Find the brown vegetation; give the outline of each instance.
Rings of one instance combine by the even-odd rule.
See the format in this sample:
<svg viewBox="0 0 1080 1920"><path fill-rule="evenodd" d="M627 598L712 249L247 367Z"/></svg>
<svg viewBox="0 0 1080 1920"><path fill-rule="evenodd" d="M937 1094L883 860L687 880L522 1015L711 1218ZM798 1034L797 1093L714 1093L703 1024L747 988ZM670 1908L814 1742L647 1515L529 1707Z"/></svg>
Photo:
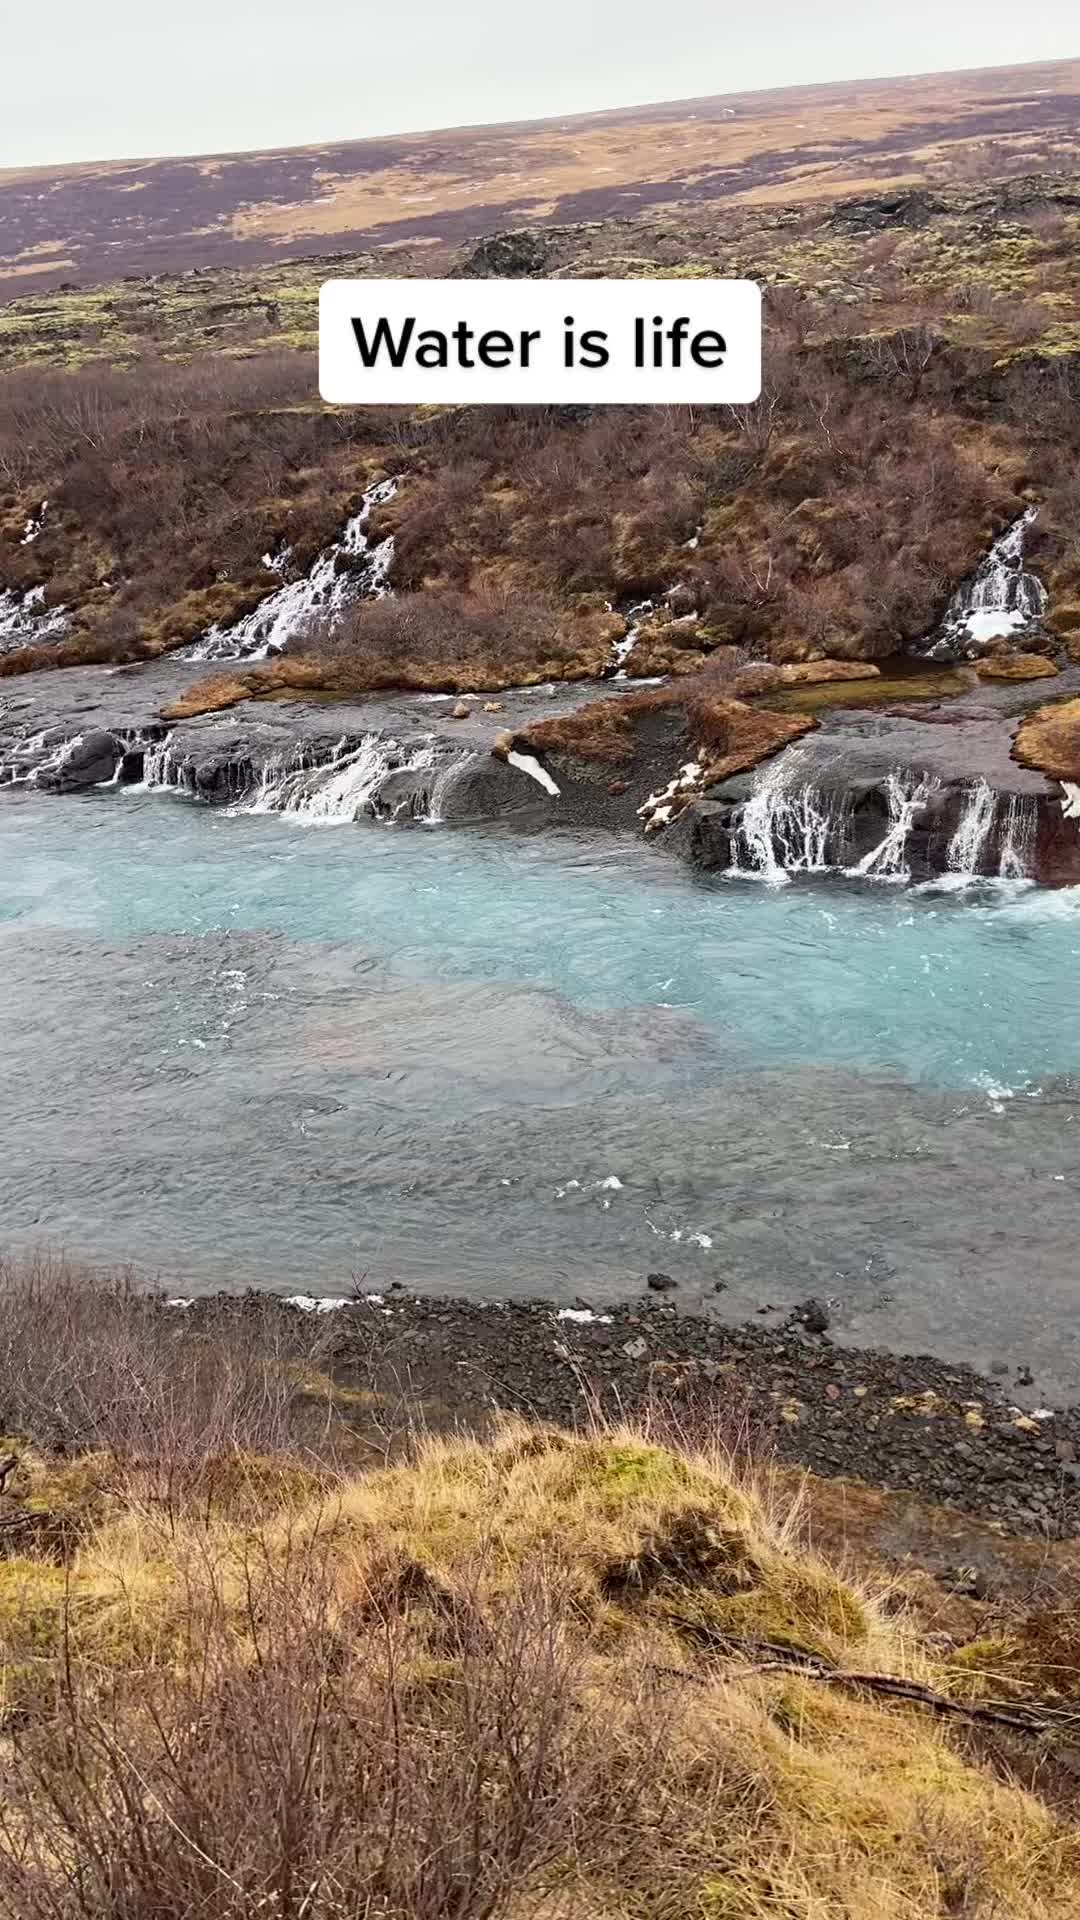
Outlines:
<svg viewBox="0 0 1080 1920"><path fill-rule="evenodd" d="M657 717L673 722L683 756L700 767L694 781L674 797L676 812L698 791L753 767L818 724L812 716L780 712L748 704L737 695L759 691L757 668L739 664L736 654L727 662L718 656L707 670L664 686L588 703L572 712L536 722L515 736L506 736L506 743L543 754L559 753L616 766L628 764L635 755L642 726Z"/></svg>
<svg viewBox="0 0 1080 1920"><path fill-rule="evenodd" d="M445 255L445 244L534 221L556 246L562 223L618 218L655 206L667 224L674 209L744 201L760 208L827 195L831 200L923 182L975 182L1010 171L1076 167L1077 62L783 89L642 106L537 122L440 131L284 151L9 171L0 177L1 267L9 297L36 285L52 292L59 284L242 261L265 308L274 298L255 269L316 251L362 250L357 265L369 267L372 245L412 246L407 262L422 272L424 254Z"/></svg>
<svg viewBox="0 0 1080 1920"><path fill-rule="evenodd" d="M682 1920L898 1920L932 1912L985 1920L1066 1920L1080 1896L1080 1832L1040 1794L1036 1703L1074 1652L1063 1615L1018 1630L1006 1696L986 1678L1009 1655L1003 1638L955 1651L928 1637L878 1573L856 1578L808 1550L798 1513L765 1469L735 1462L704 1415L700 1438L632 1426L565 1432L510 1421L481 1439L410 1434L358 1465L355 1446L378 1397L340 1390L317 1366L310 1317L236 1305L195 1322L125 1289L56 1271L0 1286L0 1390L18 1475L0 1491L0 1913L8 1920L246 1920L269 1911L287 1920L621 1920L635 1912ZM84 1345L90 1384L69 1428L64 1410ZM65 1528L32 1528L31 1516L63 1514Z"/></svg>
<svg viewBox="0 0 1080 1920"><path fill-rule="evenodd" d="M380 469L380 415L341 416L310 402L315 370L306 355L274 355L243 363L209 359L187 369L145 363L126 373L90 368L77 373L10 373L0 384L0 581L21 591L44 586L48 605L71 608L70 636L65 642L0 658L0 672L17 672L31 666L152 656L251 610L276 582L262 563L266 550L288 544L301 570L339 533L345 516L356 506L370 468ZM23 527L45 499L49 505L39 538L25 545Z"/></svg>

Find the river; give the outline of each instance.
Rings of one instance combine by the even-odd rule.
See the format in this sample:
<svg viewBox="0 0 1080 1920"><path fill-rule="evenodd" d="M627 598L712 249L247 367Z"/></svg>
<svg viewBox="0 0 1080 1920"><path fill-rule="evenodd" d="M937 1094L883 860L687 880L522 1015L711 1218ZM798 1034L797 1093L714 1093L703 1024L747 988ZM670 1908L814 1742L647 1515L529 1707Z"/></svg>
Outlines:
<svg viewBox="0 0 1080 1920"><path fill-rule="evenodd" d="M679 1305L738 1318L814 1296L832 1301L837 1338L927 1351L987 1368L1031 1364L1043 1392L1080 1399L1076 1248L1080 1241L1080 891L999 885L960 892L809 879L776 891L746 879L705 878L626 837L576 832L309 825L289 816L223 814L168 796L119 788L67 799L8 791L0 808L0 1024L5 1072L0 1100L0 1216L8 1249L48 1248L100 1263L123 1261L179 1292L248 1285L319 1294L391 1285L495 1298L539 1294L595 1306L641 1294L649 1270L677 1280Z"/></svg>

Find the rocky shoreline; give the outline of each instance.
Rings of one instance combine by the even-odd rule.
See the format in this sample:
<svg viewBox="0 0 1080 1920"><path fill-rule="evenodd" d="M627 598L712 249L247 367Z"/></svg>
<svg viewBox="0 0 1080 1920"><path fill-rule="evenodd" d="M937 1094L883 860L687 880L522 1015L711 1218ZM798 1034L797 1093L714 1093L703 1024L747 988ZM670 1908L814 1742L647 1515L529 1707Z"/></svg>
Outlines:
<svg viewBox="0 0 1080 1920"><path fill-rule="evenodd" d="M721 1436L830 1478L851 1478L881 1489L909 1492L983 1518L1004 1532L1064 1539L1075 1534L1080 1517L1080 1407L1057 1410L1021 1405L1028 1375L1022 1366L1011 1382L987 1380L969 1369L922 1356L834 1346L825 1310L808 1300L781 1327L733 1326L679 1311L663 1297L663 1285L640 1301L603 1310L561 1308L549 1300L482 1302L390 1292L349 1301L281 1300L282 1314L325 1314L334 1377L420 1407L437 1424L474 1423L499 1410L562 1423L585 1423L596 1414L655 1414L693 1427L705 1418ZM196 1322L224 1313L266 1312L267 1294L200 1297L185 1308Z"/></svg>

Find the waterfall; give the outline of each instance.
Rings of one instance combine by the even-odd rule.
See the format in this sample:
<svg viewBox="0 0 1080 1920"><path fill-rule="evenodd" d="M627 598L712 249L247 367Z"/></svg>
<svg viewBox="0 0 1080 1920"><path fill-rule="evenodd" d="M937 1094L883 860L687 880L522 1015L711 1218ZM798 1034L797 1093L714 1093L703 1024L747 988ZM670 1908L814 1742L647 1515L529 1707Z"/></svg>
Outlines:
<svg viewBox="0 0 1080 1920"><path fill-rule="evenodd" d="M996 877L1007 880L1030 879L1038 812L1034 799L1014 794L1004 797L981 778L966 792L958 824L949 843L946 856L947 872L960 885L969 884L984 875L992 876L996 853Z"/></svg>
<svg viewBox="0 0 1080 1920"><path fill-rule="evenodd" d="M626 666L635 648L642 627L655 608L655 602L651 599L645 599L627 608L627 630L623 638L614 642L612 646L611 657L607 670L608 677L618 680L627 679Z"/></svg>
<svg viewBox="0 0 1080 1920"><path fill-rule="evenodd" d="M387 581L395 546L391 537L372 548L366 529L372 509L393 497L399 484L395 477L378 483L364 494L359 512L348 521L340 538L317 556L308 574L269 593L252 612L226 628L215 625L190 644L175 651L173 658L202 662L242 659L259 660L281 652L314 616L338 616L351 601L362 597L381 598L388 592ZM268 570L279 571L287 564L287 549L279 548L276 554L263 557Z"/></svg>
<svg viewBox="0 0 1080 1920"><path fill-rule="evenodd" d="M911 877L907 862L907 841L917 816L924 808L940 784L937 780L925 777L920 778L895 769L887 776L886 791L889 808L889 824L883 839L854 866L846 870L850 877L871 877L903 882Z"/></svg>
<svg viewBox="0 0 1080 1920"><path fill-rule="evenodd" d="M971 879L978 875L984 851L993 828L997 811L998 796L984 779L980 779L967 793L957 826L948 846L946 857L947 872Z"/></svg>
<svg viewBox="0 0 1080 1920"><path fill-rule="evenodd" d="M19 648L58 641L66 634L68 623L66 607L46 608L45 603L45 587L40 585L21 593L15 589L0 590L0 654L15 651Z"/></svg>
<svg viewBox="0 0 1080 1920"><path fill-rule="evenodd" d="M169 733L160 739L149 743L144 754L142 779L132 785L132 791L188 790L191 783L185 776L185 766L173 750L173 734Z"/></svg>
<svg viewBox="0 0 1080 1920"><path fill-rule="evenodd" d="M928 658L945 661L977 656L990 641L1007 637L1041 620L1047 607L1047 593L1039 578L1023 569L1024 547L1026 532L1038 513L1032 506L1019 516L993 544L973 575L959 588L949 604L937 637L926 651Z"/></svg>
<svg viewBox="0 0 1080 1920"><path fill-rule="evenodd" d="M1011 795L1007 804L998 867L999 877L1006 880L1032 879L1038 815L1037 804L1033 798Z"/></svg>
<svg viewBox="0 0 1080 1920"><path fill-rule="evenodd" d="M413 790L388 807L386 797L378 794L376 805L380 815L387 811L394 821L410 819L425 825L445 825L444 807L447 798L467 769L490 763L490 753L476 749L467 749L439 762L432 759L433 778L429 782L419 781Z"/></svg>
<svg viewBox="0 0 1080 1920"><path fill-rule="evenodd" d="M603 677L617 681L624 681L634 676L626 671L635 649L643 627L656 610L657 602L649 597L633 604L626 609L627 630L623 638L612 644L610 659L603 670ZM662 600L669 608L674 598L684 591L683 583L677 583L665 591ZM687 620L696 619L697 613L687 612L677 617Z"/></svg>
<svg viewBox="0 0 1080 1920"><path fill-rule="evenodd" d="M264 765L250 793L227 811L232 815L276 813L314 825L350 824L366 809L376 811L379 787L390 773L423 771L435 765L435 750L432 740L421 741L404 750L397 741L372 732L356 743L344 736L336 744L328 761L316 762L304 754L270 760Z"/></svg>
<svg viewBox="0 0 1080 1920"><path fill-rule="evenodd" d="M760 877L770 886L782 886L793 872L824 873L835 865L842 848L849 803L846 796L827 794L813 784L796 780L800 759L796 757L777 759L756 778L751 795L742 807L731 839L731 875Z"/></svg>

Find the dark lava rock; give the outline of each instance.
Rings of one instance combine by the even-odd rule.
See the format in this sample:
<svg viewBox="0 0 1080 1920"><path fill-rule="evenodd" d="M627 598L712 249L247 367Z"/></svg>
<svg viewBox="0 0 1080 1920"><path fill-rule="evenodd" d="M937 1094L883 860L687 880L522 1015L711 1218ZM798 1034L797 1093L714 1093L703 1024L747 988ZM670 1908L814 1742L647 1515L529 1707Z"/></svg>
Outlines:
<svg viewBox="0 0 1080 1920"><path fill-rule="evenodd" d="M110 780L122 755L122 748L112 733L104 730L94 730L85 734L70 750L59 766L51 770L43 770L39 776L39 784L54 791L63 792L79 791Z"/></svg>
<svg viewBox="0 0 1080 1920"><path fill-rule="evenodd" d="M647 1276L647 1285L653 1292L667 1292L675 1289L678 1283L670 1276L661 1272L650 1272Z"/></svg>
<svg viewBox="0 0 1080 1920"><path fill-rule="evenodd" d="M922 188L880 195L864 196L839 202L828 217L828 224L838 231L856 233L876 232L898 227L917 228L926 226L933 216L949 211L946 202Z"/></svg>
<svg viewBox="0 0 1080 1920"><path fill-rule="evenodd" d="M810 1298L792 1311L791 1320L813 1334L821 1335L828 1331L831 1321L829 1310L823 1303L814 1298Z"/></svg>
<svg viewBox="0 0 1080 1920"><path fill-rule="evenodd" d="M523 229L484 237L458 273L465 277L490 277L503 278L526 277L544 273L553 252L553 242L548 236L529 229Z"/></svg>

